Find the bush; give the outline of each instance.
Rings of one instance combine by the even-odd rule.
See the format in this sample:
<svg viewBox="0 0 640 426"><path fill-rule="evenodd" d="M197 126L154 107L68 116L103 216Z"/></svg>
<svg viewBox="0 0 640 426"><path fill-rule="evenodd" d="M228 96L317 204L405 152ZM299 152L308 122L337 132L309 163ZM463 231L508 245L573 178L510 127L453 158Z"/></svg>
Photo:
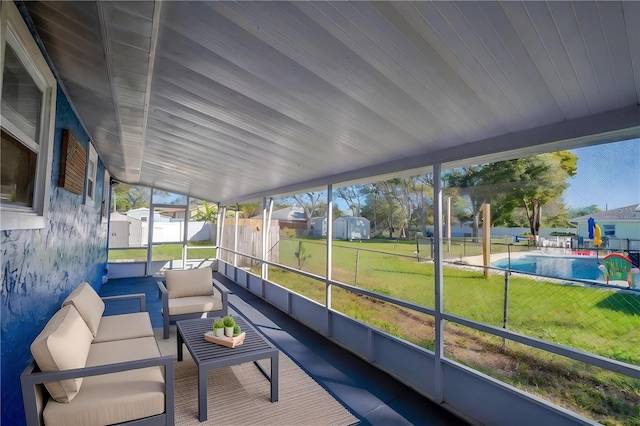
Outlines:
<svg viewBox="0 0 640 426"><path fill-rule="evenodd" d="M297 236L296 230L285 227L281 229L281 236L287 238L296 238Z"/></svg>

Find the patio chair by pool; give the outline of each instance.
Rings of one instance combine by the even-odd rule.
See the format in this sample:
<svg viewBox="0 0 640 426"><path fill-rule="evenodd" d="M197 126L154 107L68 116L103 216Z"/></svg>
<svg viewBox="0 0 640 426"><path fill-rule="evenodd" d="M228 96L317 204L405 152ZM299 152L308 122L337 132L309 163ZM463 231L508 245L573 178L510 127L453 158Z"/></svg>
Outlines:
<svg viewBox="0 0 640 426"><path fill-rule="evenodd" d="M170 321L198 318L205 313L209 316L225 316L228 312L228 290L212 278L212 268L201 268L189 270L165 270L165 282L158 282L159 293L162 299L163 333L163 338L168 340Z"/></svg>

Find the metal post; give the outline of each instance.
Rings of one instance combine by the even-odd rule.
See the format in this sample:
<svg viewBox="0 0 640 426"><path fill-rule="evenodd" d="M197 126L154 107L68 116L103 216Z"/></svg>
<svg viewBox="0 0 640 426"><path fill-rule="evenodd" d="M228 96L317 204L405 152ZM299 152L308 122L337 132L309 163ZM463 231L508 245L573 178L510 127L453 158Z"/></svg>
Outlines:
<svg viewBox="0 0 640 426"><path fill-rule="evenodd" d="M239 204L236 204L235 212L234 241L234 255L233 259L234 273L234 281L237 281L238 255L237 256L238 248L238 241L239 219Z"/></svg>
<svg viewBox="0 0 640 426"><path fill-rule="evenodd" d="M226 216L226 207L224 206L220 206L218 203L218 210L219 232L219 247L217 251L218 252L220 252L220 248L223 246L224 242L224 224ZM228 253L225 252L226 258L228 262L229 257Z"/></svg>
<svg viewBox="0 0 640 426"><path fill-rule="evenodd" d="M444 400L443 385L443 369L442 360L444 357L444 321L442 318L443 306L443 246L442 241L443 223L441 165L436 163L433 170L434 194L434 237L435 241L434 246L434 279L435 301L434 306L435 334L434 363L435 361L434 378L434 398L436 403L442 403Z"/></svg>
<svg viewBox="0 0 640 426"><path fill-rule="evenodd" d="M356 249L356 253L355 272L355 279L354 286L357 286L357 280L359 264L359 249Z"/></svg>
<svg viewBox="0 0 640 426"><path fill-rule="evenodd" d="M327 238L326 253L326 277L325 275L326 283L326 298L325 303L326 309L326 335L331 336L331 316L330 311L332 303L332 287L331 283L332 277L332 254L333 232L333 188L331 183L327 187L327 233L326 240Z"/></svg>
<svg viewBox="0 0 640 426"><path fill-rule="evenodd" d="M238 211L240 207L236 202L236 218L235 229L233 239L233 266L234 268L238 268L238 225L239 227L238 220Z"/></svg>
<svg viewBox="0 0 640 426"><path fill-rule="evenodd" d="M153 246L153 241L154 209L153 192L153 188L151 188L150 193L150 199L149 216L147 222L148 227L147 238L147 261L145 269L145 276L148 276L148 272L151 270L151 266Z"/></svg>
<svg viewBox="0 0 640 426"><path fill-rule="evenodd" d="M451 197L447 197L447 239L448 245L447 252L451 252Z"/></svg>
<svg viewBox="0 0 640 426"><path fill-rule="evenodd" d="M508 244L508 265L507 269L504 274L504 295L503 318L503 328L506 329L508 328L508 303L509 281L509 277L511 273L510 262L511 258L511 254L510 250L512 244ZM502 347L504 351L506 348L506 340L503 336L502 342L503 340Z"/></svg>
<svg viewBox="0 0 640 426"><path fill-rule="evenodd" d="M273 198L269 198L268 203L268 213L266 222L264 243L266 252L265 250L264 260L269 260L269 248L270 238L269 240L272 214L273 210ZM266 281L269 279L269 272L268 265L267 263L265 270L264 276ZM264 285L263 287L263 298L264 296Z"/></svg>
<svg viewBox="0 0 640 426"><path fill-rule="evenodd" d="M188 229L189 201L190 197L187 196L186 204L184 207L183 233L183 242L182 259L183 269L186 269L186 267L188 256L188 251L187 247L188 243Z"/></svg>
<svg viewBox="0 0 640 426"><path fill-rule="evenodd" d="M332 186L330 183L327 187L327 236L326 265L326 303L327 313L331 306L331 295L332 287L330 283L332 276L332 258L333 226L333 201Z"/></svg>
<svg viewBox="0 0 640 426"><path fill-rule="evenodd" d="M221 243L221 223L222 221L221 216L221 212L220 203L216 203L217 208L217 212L216 231L216 239L215 243L216 247L216 260L218 264L218 270L219 268L219 261L221 258L221 253L220 249Z"/></svg>
<svg viewBox="0 0 640 426"><path fill-rule="evenodd" d="M262 226L262 248L261 252L262 256L261 257L263 261L261 267L261 278L264 280L268 279L268 265L264 262L266 259L267 244L266 239L266 232L268 209L267 198L263 196L263 203ZM264 288L264 286L261 287Z"/></svg>

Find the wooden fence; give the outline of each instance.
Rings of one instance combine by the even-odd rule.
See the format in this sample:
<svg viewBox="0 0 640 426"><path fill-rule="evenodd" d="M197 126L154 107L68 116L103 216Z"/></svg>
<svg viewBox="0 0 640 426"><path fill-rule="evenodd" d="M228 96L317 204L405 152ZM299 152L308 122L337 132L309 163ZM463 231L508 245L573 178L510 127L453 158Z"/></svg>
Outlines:
<svg viewBox="0 0 640 426"><path fill-rule="evenodd" d="M238 241L237 252L245 253L258 258L262 258L262 231L263 224L261 219L239 219L238 224ZM267 261L279 262L279 222L276 220L272 220L270 225L267 246ZM224 228L221 247L234 250L235 218L227 218L224 222ZM238 256L238 262L237 266L245 268L258 267L261 262L242 256ZM223 250L220 253L220 258L225 261L233 264L234 258L234 254Z"/></svg>

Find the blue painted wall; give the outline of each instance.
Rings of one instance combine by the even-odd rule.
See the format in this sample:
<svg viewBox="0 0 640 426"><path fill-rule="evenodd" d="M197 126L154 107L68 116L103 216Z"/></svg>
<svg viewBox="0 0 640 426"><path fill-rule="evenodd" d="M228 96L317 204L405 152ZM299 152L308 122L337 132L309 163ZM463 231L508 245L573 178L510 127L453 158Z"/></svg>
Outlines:
<svg viewBox="0 0 640 426"><path fill-rule="evenodd" d="M0 238L1 260L0 280L1 312L1 385L2 415L0 424L19 425L25 424L19 375L31 359L30 344L43 328L48 320L59 308L64 299L81 281L87 281L99 292L107 261L107 224L101 219L101 203L97 201L94 207L83 205L83 197L57 187L61 158L63 129L70 129L88 151L88 138L64 94L58 86L56 113L56 124L53 155L50 204L47 228L35 230L2 231ZM100 200L103 186L104 166L100 160L96 184L96 199Z"/></svg>

